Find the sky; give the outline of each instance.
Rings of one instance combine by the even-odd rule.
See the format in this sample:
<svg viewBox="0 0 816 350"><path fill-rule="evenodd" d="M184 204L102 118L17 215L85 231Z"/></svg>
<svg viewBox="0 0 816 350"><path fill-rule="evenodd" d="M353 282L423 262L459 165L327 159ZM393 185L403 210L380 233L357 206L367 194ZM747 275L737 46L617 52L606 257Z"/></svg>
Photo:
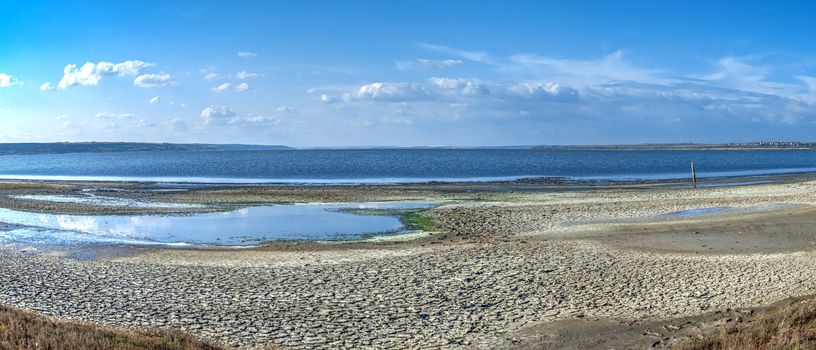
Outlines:
<svg viewBox="0 0 816 350"><path fill-rule="evenodd" d="M299 147L350 146L466 146L665 143L682 142L816 141L816 27L811 24L816 2L726 1L419 1L0 1L0 142L113 141L281 144Z"/></svg>

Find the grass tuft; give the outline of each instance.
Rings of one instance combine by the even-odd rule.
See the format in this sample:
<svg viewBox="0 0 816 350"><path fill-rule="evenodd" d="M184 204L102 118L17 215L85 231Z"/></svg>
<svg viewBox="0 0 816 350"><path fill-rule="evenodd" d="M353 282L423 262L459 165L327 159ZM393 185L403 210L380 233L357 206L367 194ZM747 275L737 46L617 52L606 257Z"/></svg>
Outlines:
<svg viewBox="0 0 816 350"><path fill-rule="evenodd" d="M402 216L402 221L405 227L410 230L417 231L431 232L437 230L434 218L425 211L414 211L406 214Z"/></svg>
<svg viewBox="0 0 816 350"><path fill-rule="evenodd" d="M214 350L223 348L197 340L191 336L180 332L159 331L139 332L111 329L88 324L64 321L59 321L10 307L0 306L0 349L28 349L97 350L107 349L118 350Z"/></svg>
<svg viewBox="0 0 816 350"><path fill-rule="evenodd" d="M748 320L727 326L721 326L699 338L690 338L674 347L679 350L736 350L783 349L816 349L816 298L809 298L763 312Z"/></svg>

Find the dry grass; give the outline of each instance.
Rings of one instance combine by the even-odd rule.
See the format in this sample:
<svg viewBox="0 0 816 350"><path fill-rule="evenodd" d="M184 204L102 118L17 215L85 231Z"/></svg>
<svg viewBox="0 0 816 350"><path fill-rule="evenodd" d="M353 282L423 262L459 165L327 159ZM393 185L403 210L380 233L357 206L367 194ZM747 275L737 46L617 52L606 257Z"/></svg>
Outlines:
<svg viewBox="0 0 816 350"><path fill-rule="evenodd" d="M794 302L788 305L777 307L757 314L753 317L732 325L718 327L717 329L704 335L702 339L694 338L687 340L675 348L682 350L696 350L721 349L725 350L794 349L816 349L816 296L807 299Z"/></svg>
<svg viewBox="0 0 816 350"><path fill-rule="evenodd" d="M169 332L135 332L105 328L92 325L72 322L59 321L9 307L0 306L0 349L73 350L113 349L122 350L150 349L161 350L214 350L223 348L205 343L185 334Z"/></svg>

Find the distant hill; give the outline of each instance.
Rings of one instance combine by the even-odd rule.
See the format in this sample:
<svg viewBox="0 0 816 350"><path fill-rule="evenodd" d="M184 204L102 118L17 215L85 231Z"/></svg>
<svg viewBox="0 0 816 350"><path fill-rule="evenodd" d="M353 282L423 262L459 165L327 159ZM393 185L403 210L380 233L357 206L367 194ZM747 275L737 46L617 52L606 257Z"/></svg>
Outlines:
<svg viewBox="0 0 816 350"><path fill-rule="evenodd" d="M27 154L47 154L80 153L123 152L145 152L178 151L188 152L205 151L225 151L248 150L287 150L292 148L286 146L272 145L214 144L189 144L155 143L109 142L82 142L72 143L0 143L0 155Z"/></svg>
<svg viewBox="0 0 816 350"><path fill-rule="evenodd" d="M529 149L542 150L731 150L772 149L816 149L816 143L808 142L749 142L747 143L700 144L694 143L662 144L642 144L620 145L571 145L557 146L551 145L533 146Z"/></svg>
<svg viewBox="0 0 816 350"><path fill-rule="evenodd" d="M678 144L643 144L621 145L550 145L528 146L494 146L472 147L430 146L398 147L394 146L336 147L296 148L280 145L222 144L145 143L134 142L64 142L60 143L0 143L0 155L31 154L97 153L108 152L164 152L236 151L289 150L304 149L308 150L379 149L499 149L565 150L723 150L776 149L816 149L816 143L806 142L763 142L741 143L709 144L684 143Z"/></svg>

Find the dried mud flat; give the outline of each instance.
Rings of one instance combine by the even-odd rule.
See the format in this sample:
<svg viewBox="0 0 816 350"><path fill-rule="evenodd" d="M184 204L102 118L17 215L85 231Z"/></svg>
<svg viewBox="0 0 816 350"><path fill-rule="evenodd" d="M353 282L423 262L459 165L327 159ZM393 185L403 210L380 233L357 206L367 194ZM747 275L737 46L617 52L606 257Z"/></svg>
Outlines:
<svg viewBox="0 0 816 350"><path fill-rule="evenodd" d="M669 346L705 323L717 322L723 316L790 297L812 294L816 285L816 254L811 243L815 240L816 182L799 181L743 187L663 190L659 189L533 193L523 192L476 194L421 189L417 192L360 188L303 190L334 193L313 199L462 199L470 202L443 205L432 212L439 228L450 234L405 242L322 245L313 244L275 245L246 250L190 250L122 248L123 254L112 254L90 260L75 260L60 254L36 254L7 247L0 251L0 302L57 317L134 328L181 328L197 336L241 348L260 349L273 346L291 348L508 348ZM230 189L225 192L150 193L141 199L172 202L243 203L279 202L297 197L280 189L263 189L244 201L242 190ZM680 218L665 214L684 210L727 206L734 211L720 215ZM49 186L76 186L65 184L28 184L19 190L0 186L2 194L56 191ZM64 207L65 212L85 209Z"/></svg>

